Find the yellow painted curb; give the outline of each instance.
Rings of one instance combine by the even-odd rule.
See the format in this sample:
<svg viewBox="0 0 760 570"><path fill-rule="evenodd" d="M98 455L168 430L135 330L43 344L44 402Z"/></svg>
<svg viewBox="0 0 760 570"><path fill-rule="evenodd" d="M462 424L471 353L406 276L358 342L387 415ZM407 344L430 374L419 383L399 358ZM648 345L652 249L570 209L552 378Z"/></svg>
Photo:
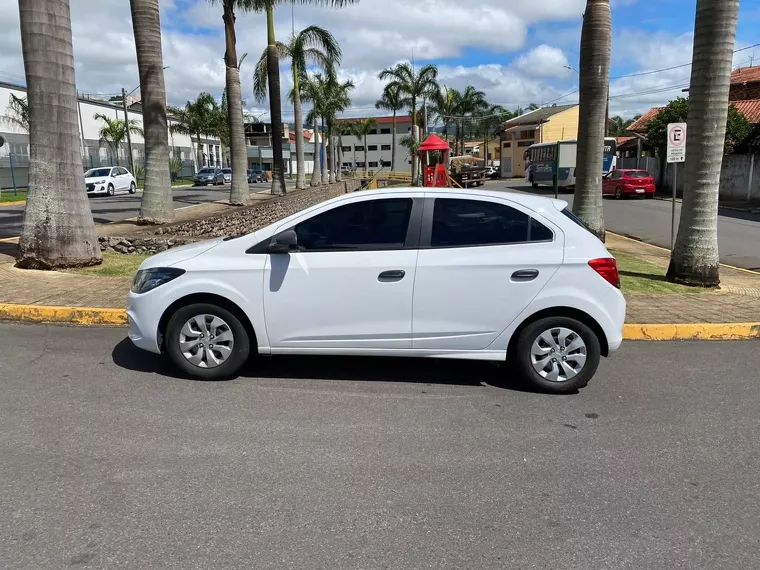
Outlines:
<svg viewBox="0 0 760 570"><path fill-rule="evenodd" d="M700 324L624 324L623 339L630 340L664 341L671 340L725 340L760 339L760 323L735 323L719 324L704 323Z"/></svg>
<svg viewBox="0 0 760 570"><path fill-rule="evenodd" d="M125 309L104 308L48 306L5 304L0 304L0 320L8 320L30 322L41 322L62 323L84 325L127 325L127 318Z"/></svg>
<svg viewBox="0 0 760 570"><path fill-rule="evenodd" d="M26 200L18 200L20 201L4 202L0 202L0 206L4 207L9 206L15 206L22 205L26 204Z"/></svg>

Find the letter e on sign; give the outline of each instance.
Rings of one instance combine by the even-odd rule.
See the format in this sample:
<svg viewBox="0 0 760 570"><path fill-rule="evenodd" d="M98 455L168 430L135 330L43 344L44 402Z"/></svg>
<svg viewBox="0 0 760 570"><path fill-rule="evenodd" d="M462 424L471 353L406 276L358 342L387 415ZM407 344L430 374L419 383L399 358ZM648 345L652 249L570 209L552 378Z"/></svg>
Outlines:
<svg viewBox="0 0 760 570"><path fill-rule="evenodd" d="M667 153L667 163L674 163L685 162L686 139L687 127L686 123L672 123L668 125L667 132L668 136Z"/></svg>

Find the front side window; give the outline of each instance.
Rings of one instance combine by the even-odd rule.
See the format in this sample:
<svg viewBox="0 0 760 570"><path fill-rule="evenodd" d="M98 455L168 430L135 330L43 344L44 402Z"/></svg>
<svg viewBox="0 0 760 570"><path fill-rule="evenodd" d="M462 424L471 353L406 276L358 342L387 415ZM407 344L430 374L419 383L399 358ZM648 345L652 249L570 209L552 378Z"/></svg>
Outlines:
<svg viewBox="0 0 760 570"><path fill-rule="evenodd" d="M295 226L299 248L304 251L341 251L398 249L404 247L412 208L412 198L394 198L363 201L338 207L317 215Z"/></svg>
<svg viewBox="0 0 760 570"><path fill-rule="evenodd" d="M431 247L470 247L517 243L532 241L549 241L553 239L553 233L541 223L526 214L506 205L486 201L454 199L436 199L434 209L431 242Z"/></svg>

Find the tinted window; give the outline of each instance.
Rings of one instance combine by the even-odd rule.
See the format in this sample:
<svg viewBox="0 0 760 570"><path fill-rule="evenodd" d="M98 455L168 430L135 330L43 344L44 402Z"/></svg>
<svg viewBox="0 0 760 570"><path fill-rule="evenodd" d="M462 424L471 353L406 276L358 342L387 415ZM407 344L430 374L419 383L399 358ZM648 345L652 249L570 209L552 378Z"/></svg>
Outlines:
<svg viewBox="0 0 760 570"><path fill-rule="evenodd" d="M406 198L370 200L338 207L313 217L295 227L299 247L306 251L335 250L365 250L402 248L405 242L412 206L412 199Z"/></svg>
<svg viewBox="0 0 760 570"><path fill-rule="evenodd" d="M527 240L533 242L544 241L553 241L553 232L541 223L535 219L531 217L530 226L530 234Z"/></svg>
<svg viewBox="0 0 760 570"><path fill-rule="evenodd" d="M199 171L198 174L213 174L215 170L211 169L205 168Z"/></svg>
<svg viewBox="0 0 760 570"><path fill-rule="evenodd" d="M611 176L612 179L618 179L622 177L621 172L616 170L616 171L613 172Z"/></svg>
<svg viewBox="0 0 760 570"><path fill-rule="evenodd" d="M646 171L629 171L625 173L625 176L629 178L640 179L648 178L650 176L648 172Z"/></svg>
<svg viewBox="0 0 760 570"><path fill-rule="evenodd" d="M452 199L436 199L434 210L431 243L432 247L479 246L523 242L527 242L530 223L530 216L505 205L483 201Z"/></svg>
<svg viewBox="0 0 760 570"><path fill-rule="evenodd" d="M565 216L581 227L590 232L590 230L582 220L581 220L573 213L567 208L566 208L561 211Z"/></svg>

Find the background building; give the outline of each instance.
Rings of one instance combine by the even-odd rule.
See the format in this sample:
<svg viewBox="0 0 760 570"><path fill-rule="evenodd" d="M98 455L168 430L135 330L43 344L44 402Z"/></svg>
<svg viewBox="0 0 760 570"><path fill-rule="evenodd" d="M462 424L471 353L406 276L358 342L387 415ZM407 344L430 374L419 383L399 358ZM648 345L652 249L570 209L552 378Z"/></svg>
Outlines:
<svg viewBox="0 0 760 570"><path fill-rule="evenodd" d="M392 162L393 137L392 133L393 119L392 115L383 117L376 117L376 126L366 138L367 153L365 165L365 139L352 135L348 129L344 128L341 137L341 144L343 152L343 158L342 167L354 170L376 170L382 168L390 170ZM405 136L411 136L412 121L410 116L400 115L396 117L396 133L395 170L401 172L411 172L411 157L408 149L399 143ZM343 119L342 124L359 121L362 119Z"/></svg>

